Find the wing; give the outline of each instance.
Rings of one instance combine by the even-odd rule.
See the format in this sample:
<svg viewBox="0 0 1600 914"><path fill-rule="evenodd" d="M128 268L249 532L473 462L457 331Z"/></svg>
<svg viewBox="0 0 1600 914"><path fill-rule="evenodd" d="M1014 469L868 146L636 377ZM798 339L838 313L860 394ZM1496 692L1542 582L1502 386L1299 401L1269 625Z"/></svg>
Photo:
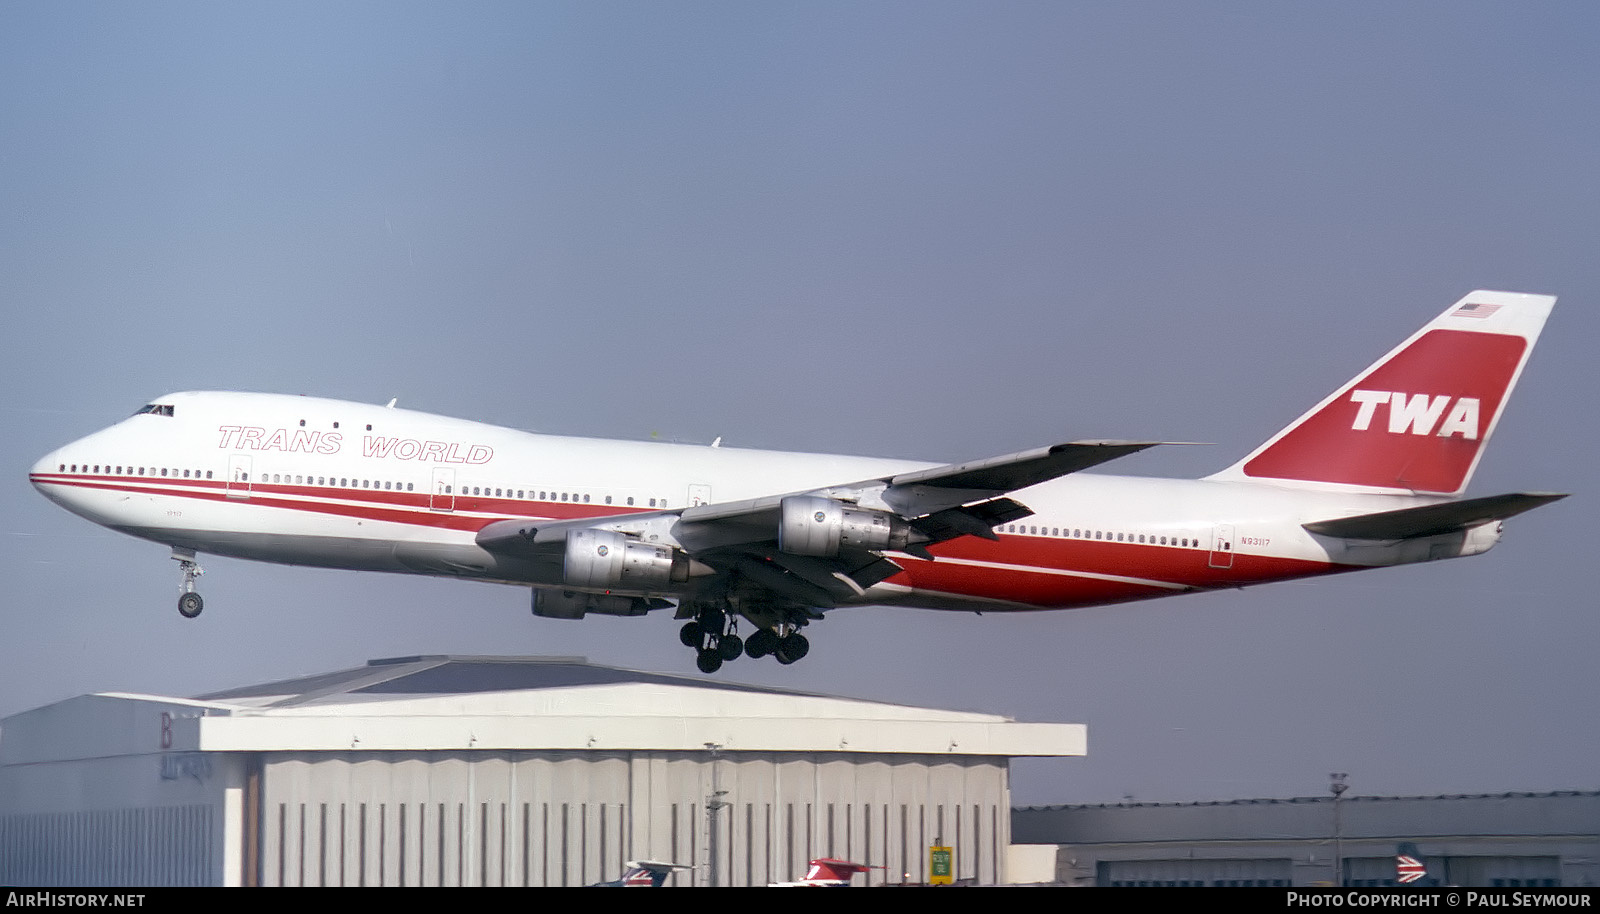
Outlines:
<svg viewBox="0 0 1600 914"><path fill-rule="evenodd" d="M884 553L903 552L931 559L927 546L968 534L995 539L994 527L1033 514L1030 509L1007 494L1163 443L1151 441L1087 440L811 490L677 509L565 521L506 520L487 525L477 534L477 543L488 551L510 557L564 561L562 586L618 594L657 594L732 587L755 588L787 604L830 609L901 571Z"/></svg>

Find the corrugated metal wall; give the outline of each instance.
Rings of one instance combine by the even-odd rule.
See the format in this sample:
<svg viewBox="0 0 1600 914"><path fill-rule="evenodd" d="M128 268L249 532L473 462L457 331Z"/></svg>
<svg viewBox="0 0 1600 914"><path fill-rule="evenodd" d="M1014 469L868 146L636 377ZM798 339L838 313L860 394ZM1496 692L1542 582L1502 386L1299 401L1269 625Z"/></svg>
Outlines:
<svg viewBox="0 0 1600 914"><path fill-rule="evenodd" d="M0 816L0 884L43 886L197 886L213 884L212 865L214 808L203 805Z"/></svg>
<svg viewBox="0 0 1600 914"><path fill-rule="evenodd" d="M969 757L886 757L861 754L706 753L484 752L277 753L267 757L262 787L260 881L267 885L582 885L617 877L627 859L653 859L693 865L696 869L673 876L673 884L710 885L712 875L707 799L719 790L716 879L723 885L758 885L797 878L813 856L835 856L885 867L868 875L871 883L926 880L926 847L937 839L956 848L958 878L1000 882L999 861L1009 841L1005 759Z"/></svg>

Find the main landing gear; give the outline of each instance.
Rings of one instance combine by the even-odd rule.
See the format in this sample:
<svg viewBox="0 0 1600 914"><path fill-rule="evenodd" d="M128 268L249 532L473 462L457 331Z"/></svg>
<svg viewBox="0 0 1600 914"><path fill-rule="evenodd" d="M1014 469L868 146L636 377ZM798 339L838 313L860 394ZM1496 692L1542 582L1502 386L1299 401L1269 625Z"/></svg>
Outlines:
<svg viewBox="0 0 1600 914"><path fill-rule="evenodd" d="M171 557L179 563L183 579L178 606L179 613L186 618L195 618L203 611L203 598L195 589L194 581L204 573L195 560L197 555L192 551L174 548Z"/></svg>
<svg viewBox="0 0 1600 914"><path fill-rule="evenodd" d="M782 664L792 664L807 655L810 642L798 632L799 625L785 623L777 625L777 630L760 628L744 641L737 633L737 617L716 606L702 604L694 617L680 628L680 642L696 651L696 666L705 674L715 673L726 662L737 659L741 653L753 659L772 655Z"/></svg>

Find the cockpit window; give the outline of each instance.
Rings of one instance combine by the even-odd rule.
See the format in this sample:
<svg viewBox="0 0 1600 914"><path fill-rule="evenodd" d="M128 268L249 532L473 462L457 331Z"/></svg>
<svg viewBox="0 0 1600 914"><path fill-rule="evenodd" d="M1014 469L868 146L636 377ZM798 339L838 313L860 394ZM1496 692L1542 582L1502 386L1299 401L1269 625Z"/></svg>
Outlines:
<svg viewBox="0 0 1600 914"><path fill-rule="evenodd" d="M174 414L174 407L169 404L148 404L137 411L134 415L148 414L172 417Z"/></svg>

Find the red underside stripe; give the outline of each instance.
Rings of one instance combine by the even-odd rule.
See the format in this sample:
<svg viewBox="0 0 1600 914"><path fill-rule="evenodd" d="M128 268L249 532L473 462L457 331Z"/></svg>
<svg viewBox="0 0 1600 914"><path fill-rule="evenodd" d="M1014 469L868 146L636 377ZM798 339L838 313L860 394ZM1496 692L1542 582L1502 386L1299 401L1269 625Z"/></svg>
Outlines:
<svg viewBox="0 0 1600 914"><path fill-rule="evenodd" d="M1002 568L904 558L895 559L905 569L886 583L932 592L984 598L1052 608L1095 605L1175 594L1175 589L1132 581L1109 581L1075 574L1109 575L1206 589L1325 574L1343 569L1330 563L1241 553L1234 554L1231 568L1211 568L1209 551L1202 549L1044 537L1005 535L997 542L969 536L941 544L930 550L938 557L1026 567ZM429 509L429 494L284 485L253 485L248 498L229 497L225 482L212 480L142 480L134 484L117 478L32 474L33 482L89 489L242 504L411 525L426 528L472 532L503 518L532 517L562 519L608 516L649 510L606 505L536 502L456 495L454 512ZM461 512L490 513L492 517L462 516ZM332 502L329 498L360 501L353 503Z"/></svg>

